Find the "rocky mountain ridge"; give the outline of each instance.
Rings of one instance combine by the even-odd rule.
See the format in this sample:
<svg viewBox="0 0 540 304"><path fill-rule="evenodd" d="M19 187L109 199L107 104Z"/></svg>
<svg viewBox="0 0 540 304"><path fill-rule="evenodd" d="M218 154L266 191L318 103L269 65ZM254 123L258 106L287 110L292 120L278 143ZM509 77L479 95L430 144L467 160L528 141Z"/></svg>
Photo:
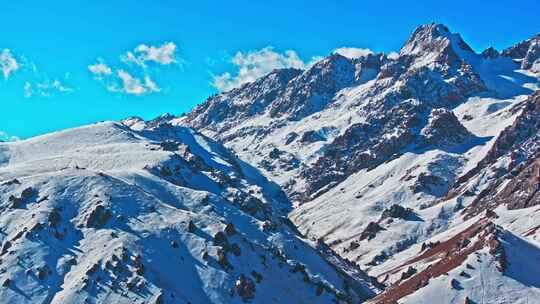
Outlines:
<svg viewBox="0 0 540 304"><path fill-rule="evenodd" d="M395 260L405 259L412 249L423 244L436 244L430 239L442 237L447 230L460 225L463 220L481 217L488 206L499 219L500 230L509 228L497 208L508 208L517 212L534 208L536 185L534 153L522 153L521 150L533 151L536 143L536 125L527 115L535 90L539 90L538 58L536 50L538 35L500 52L491 47L478 54L457 34L440 24L427 24L417 28L403 46L398 55L390 58L383 54L374 54L352 59L334 54L322 60L306 71L298 71L272 95L260 92L261 85L266 78L286 71L275 71L254 83L216 97L219 102L210 99L186 116L172 122L193 127L201 132L222 142L244 160L259 168L265 176L279 184L296 206L290 214L291 220L304 235L323 242L343 257L355 263L391 288L399 288L399 282L383 277ZM237 120L235 116L216 116L221 111L211 111L218 104L224 108L236 104L250 104L256 101L265 105ZM532 241L536 239L534 220L522 223L524 228L507 232ZM504 150L510 152L524 164L518 169L507 168L501 171L500 165L508 167ZM411 212L409 217L383 217L397 205ZM479 300L473 295L464 295L465 291L454 290L455 303ZM512 146L511 139L524 132L530 132ZM488 243L483 244L470 252L483 251ZM491 196L506 197L495 204ZM321 86L316 79L324 79L328 86ZM521 121L524 126L511 127Z"/></svg>
<svg viewBox="0 0 540 304"><path fill-rule="evenodd" d="M334 53L304 70L278 69L249 84L213 96L182 118L166 114L149 122L136 117L63 131L18 142L0 144L0 303L23 303L377 303L533 303L540 295L540 281L535 274L540 271L539 144L540 67L538 35L500 52L492 48L477 54L460 35L440 23L418 26L396 56L371 54L352 59Z"/></svg>

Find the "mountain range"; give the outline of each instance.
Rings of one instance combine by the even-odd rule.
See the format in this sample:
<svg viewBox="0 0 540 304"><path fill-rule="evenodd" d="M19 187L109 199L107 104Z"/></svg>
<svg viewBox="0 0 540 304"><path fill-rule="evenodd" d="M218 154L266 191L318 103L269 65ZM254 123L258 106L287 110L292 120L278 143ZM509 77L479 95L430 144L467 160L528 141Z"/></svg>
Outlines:
<svg viewBox="0 0 540 304"><path fill-rule="evenodd" d="M539 303L540 289L540 34L501 51L489 48L479 54L445 25L432 23L418 27L396 55L370 54L352 58L333 53L303 70L282 68L233 90L213 96L182 117L167 115L148 121L135 117L116 122L105 122L0 145L0 303L468 303Z"/></svg>

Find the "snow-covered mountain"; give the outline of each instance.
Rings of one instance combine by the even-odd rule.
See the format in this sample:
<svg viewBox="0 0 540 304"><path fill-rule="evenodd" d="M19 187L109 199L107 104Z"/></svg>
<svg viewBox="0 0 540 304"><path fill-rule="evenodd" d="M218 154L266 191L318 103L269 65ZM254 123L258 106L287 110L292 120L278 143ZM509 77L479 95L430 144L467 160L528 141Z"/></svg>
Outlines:
<svg viewBox="0 0 540 304"><path fill-rule="evenodd" d="M295 206L289 217L303 235L326 244L344 258L356 264L388 287L373 302L392 303L398 300L414 303L433 303L435 297L442 303L488 303L502 301L532 303L540 290L540 280L532 278L526 269L537 271L540 266L538 260L538 186L536 153L538 125L534 111L539 81L538 35L500 52L490 48L481 53L474 52L462 38L441 24L427 24L417 28L396 56L377 54L351 59L335 54L323 59L307 70L277 70L254 82L211 98L184 117L173 120L173 124L191 126L235 151L240 158L258 168L270 180L281 186ZM465 266L466 260L477 254L492 253L493 242L501 243L496 252L506 250L508 267L497 272L487 266L467 277L454 277L448 274ZM440 273L426 269L430 265L440 267ZM472 230L465 245L463 232ZM425 258L414 260L420 251ZM494 290L489 284L506 287ZM452 259L450 266L442 255ZM489 256L483 262L492 266ZM440 294L441 285L449 291ZM516 252L518 245L524 253Z"/></svg>
<svg viewBox="0 0 540 304"><path fill-rule="evenodd" d="M359 301L375 294L377 287L359 268L343 266L344 261L329 251L325 252L314 249L318 245L298 237L286 216L291 206L279 188L217 143L188 128L172 126L159 120L147 123L132 118L121 123L103 123L43 136L24 141L0 144L0 195L1 199L0 228L1 234L0 303L240 303L249 300L259 303L328 303L338 299Z"/></svg>
<svg viewBox="0 0 540 304"><path fill-rule="evenodd" d="M372 54L353 59L333 53L304 70L282 68L231 91L215 95L181 118L165 115L149 122L134 118L68 130L13 143L0 143L0 303L364 303L540 303L540 132L540 35L500 51L491 48L476 54L461 36L438 23L419 26L396 55Z"/></svg>

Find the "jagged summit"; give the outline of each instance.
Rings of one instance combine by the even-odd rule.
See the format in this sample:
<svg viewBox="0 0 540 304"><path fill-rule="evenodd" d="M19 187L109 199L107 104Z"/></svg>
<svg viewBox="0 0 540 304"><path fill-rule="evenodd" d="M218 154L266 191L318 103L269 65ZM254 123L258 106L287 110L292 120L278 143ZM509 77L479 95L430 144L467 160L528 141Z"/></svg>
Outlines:
<svg viewBox="0 0 540 304"><path fill-rule="evenodd" d="M540 72L540 32L531 38L523 41L513 46L503 50L502 54L515 60L519 61L521 64L521 68L527 70L531 70L534 72Z"/></svg>
<svg viewBox="0 0 540 304"><path fill-rule="evenodd" d="M496 49L494 47L490 47L486 49L480 54L485 58L493 59L498 57L499 55L500 57L500 52Z"/></svg>
<svg viewBox="0 0 540 304"><path fill-rule="evenodd" d="M277 98L275 102L271 105L269 113L274 117L279 115L288 114L294 119L298 119L319 111L326 106L336 92L344 88L352 85L355 81L355 68L354 61L348 58L338 54L333 54L319 61L310 68L296 78L291 81L283 95Z"/></svg>
<svg viewBox="0 0 540 304"><path fill-rule="evenodd" d="M430 23L418 27L400 50L400 54L405 55L414 55L419 56L424 55L429 52L443 52L448 47L456 47L454 51L459 52L467 51L468 52L474 52L468 44L463 40L459 34L450 32L448 27L442 24Z"/></svg>

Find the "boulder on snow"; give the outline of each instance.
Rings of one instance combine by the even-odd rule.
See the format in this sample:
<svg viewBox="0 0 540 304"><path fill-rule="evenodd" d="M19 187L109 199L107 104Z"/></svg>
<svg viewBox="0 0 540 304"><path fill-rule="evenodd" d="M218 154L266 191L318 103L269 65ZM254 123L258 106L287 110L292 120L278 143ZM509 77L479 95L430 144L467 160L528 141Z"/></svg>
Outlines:
<svg viewBox="0 0 540 304"><path fill-rule="evenodd" d="M249 300L254 298L256 289L255 288L255 284L252 279L248 278L242 274L241 274L239 278L237 280L235 284L235 289L237 294L245 301Z"/></svg>
<svg viewBox="0 0 540 304"><path fill-rule="evenodd" d="M226 234L223 232L220 231L216 233L213 238L213 244L217 246L226 247L228 247L229 243Z"/></svg>
<svg viewBox="0 0 540 304"><path fill-rule="evenodd" d="M48 224L49 226L54 228L58 226L61 220L61 216L58 209L57 208L53 208L49 214L48 219Z"/></svg>
<svg viewBox="0 0 540 304"><path fill-rule="evenodd" d="M96 206L95 206L88 214L85 221L84 221L86 229L87 228L99 228L105 225L107 222L112 216L112 212L103 205L101 204Z"/></svg>
<svg viewBox="0 0 540 304"><path fill-rule="evenodd" d="M410 208L405 208L399 205L395 204L394 203L391 207L384 210L381 216L381 220L388 218L392 218L407 219L413 214L413 210Z"/></svg>
<svg viewBox="0 0 540 304"><path fill-rule="evenodd" d="M2 283L2 286L5 287L9 287L11 283L11 279L10 278L6 278Z"/></svg>
<svg viewBox="0 0 540 304"><path fill-rule="evenodd" d="M24 189L21 194L21 198L24 200L26 200L37 194L37 191L31 187L27 187L29 188Z"/></svg>
<svg viewBox="0 0 540 304"><path fill-rule="evenodd" d="M10 241L6 241L2 246L2 248L0 254L0 255L4 255L9 249L10 247L11 249L12 243Z"/></svg>
<svg viewBox="0 0 540 304"><path fill-rule="evenodd" d="M268 153L269 158L274 159L278 159L282 153L282 151L281 151L277 148L273 148L269 153L269 155Z"/></svg>
<svg viewBox="0 0 540 304"><path fill-rule="evenodd" d="M305 143L312 143L320 141L324 141L325 139L319 132L312 130L310 130L303 133L301 139L300 137L300 142Z"/></svg>
<svg viewBox="0 0 540 304"><path fill-rule="evenodd" d="M287 135L285 138L285 145L289 145L291 143L296 139L297 139L299 135L296 132L292 132L288 134Z"/></svg>
<svg viewBox="0 0 540 304"><path fill-rule="evenodd" d="M462 288L460 282L454 278L450 280L450 287L453 289L457 290L461 290Z"/></svg>
<svg viewBox="0 0 540 304"><path fill-rule="evenodd" d="M251 273L252 277L255 279L256 283L261 283L263 278L261 274L254 270Z"/></svg>
<svg viewBox="0 0 540 304"><path fill-rule="evenodd" d="M8 200L10 203L10 207L15 209L20 207L22 203L22 199L11 195L8 199Z"/></svg>
<svg viewBox="0 0 540 304"><path fill-rule="evenodd" d="M187 227L187 231L190 233L191 233L195 232L196 228L196 226L193 222L193 221L190 220Z"/></svg>
<svg viewBox="0 0 540 304"><path fill-rule="evenodd" d="M375 222L370 222L361 234L359 240L361 241L366 239L369 240L374 239L378 232L385 230L385 229Z"/></svg>
<svg viewBox="0 0 540 304"><path fill-rule="evenodd" d="M417 273L417 271L415 267L409 266L410 267L406 271L401 274L401 280L405 280L409 278L415 274Z"/></svg>
<svg viewBox="0 0 540 304"><path fill-rule="evenodd" d="M217 260L218 264L224 268L226 270L228 270L232 268L232 267L228 260L225 250L221 249L218 249L217 254Z"/></svg>
<svg viewBox="0 0 540 304"><path fill-rule="evenodd" d="M236 229L234 225L235 224L229 223L228 223L225 228L224 231L225 232L227 236L231 236L235 234L236 234Z"/></svg>

